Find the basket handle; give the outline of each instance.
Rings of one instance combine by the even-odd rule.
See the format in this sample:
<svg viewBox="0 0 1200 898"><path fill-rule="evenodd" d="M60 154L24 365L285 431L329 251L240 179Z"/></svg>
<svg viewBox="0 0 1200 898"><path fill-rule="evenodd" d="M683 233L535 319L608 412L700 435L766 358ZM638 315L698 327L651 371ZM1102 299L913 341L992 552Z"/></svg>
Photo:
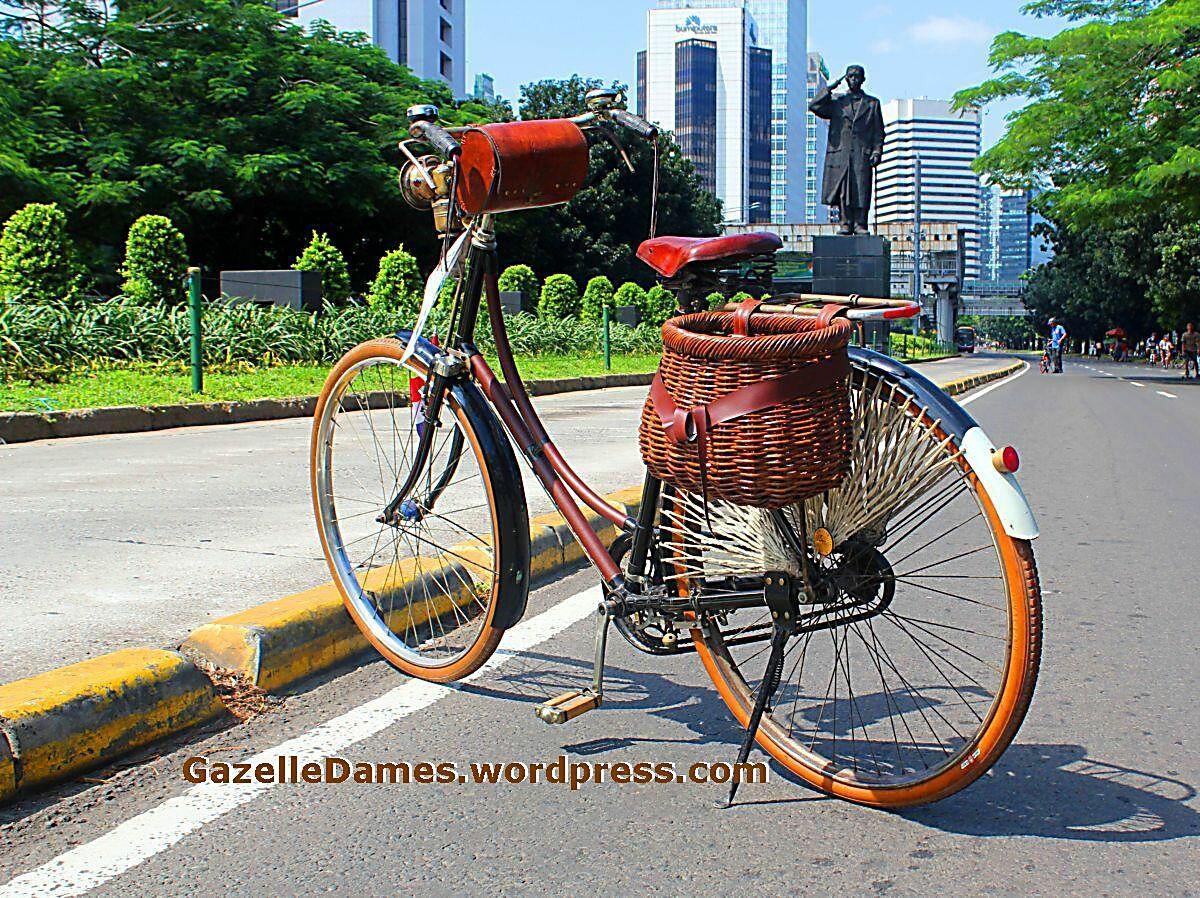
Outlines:
<svg viewBox="0 0 1200 898"><path fill-rule="evenodd" d="M849 308L844 305L836 303L830 303L823 306L817 316L817 321L821 327L828 327L834 319L840 316L845 317L849 317Z"/></svg>
<svg viewBox="0 0 1200 898"><path fill-rule="evenodd" d="M762 299L747 298L739 304L734 312L733 325L733 334L737 336L750 336L750 322L752 316L762 304Z"/></svg>

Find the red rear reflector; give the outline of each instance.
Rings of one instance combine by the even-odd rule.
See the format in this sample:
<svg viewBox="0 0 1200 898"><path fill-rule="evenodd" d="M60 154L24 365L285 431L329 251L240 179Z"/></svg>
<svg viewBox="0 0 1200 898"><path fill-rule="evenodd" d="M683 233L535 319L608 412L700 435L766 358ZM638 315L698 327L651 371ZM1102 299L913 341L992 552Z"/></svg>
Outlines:
<svg viewBox="0 0 1200 898"><path fill-rule="evenodd" d="M1020 461L1019 456L1015 448L1011 446L1007 446L996 450L993 454L993 464L999 472L1007 474L1016 472L1020 466Z"/></svg>

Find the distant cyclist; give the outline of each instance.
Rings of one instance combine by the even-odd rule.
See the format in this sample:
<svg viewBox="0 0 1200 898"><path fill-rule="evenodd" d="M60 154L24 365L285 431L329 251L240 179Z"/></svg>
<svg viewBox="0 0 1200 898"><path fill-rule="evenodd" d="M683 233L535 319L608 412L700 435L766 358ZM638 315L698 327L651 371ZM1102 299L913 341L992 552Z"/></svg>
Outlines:
<svg viewBox="0 0 1200 898"><path fill-rule="evenodd" d="M1190 321L1180 339L1180 349L1183 361L1185 379L1189 379L1189 371L1194 372L1193 376L1200 380L1200 332L1197 332L1195 324Z"/></svg>
<svg viewBox="0 0 1200 898"><path fill-rule="evenodd" d="M1170 368L1171 366L1174 348L1169 332L1164 334L1159 343L1159 357L1161 365L1164 369Z"/></svg>
<svg viewBox="0 0 1200 898"><path fill-rule="evenodd" d="M1065 328L1057 318L1052 318L1048 321L1051 328L1049 343L1050 354L1054 373L1063 373L1063 354L1067 333Z"/></svg>

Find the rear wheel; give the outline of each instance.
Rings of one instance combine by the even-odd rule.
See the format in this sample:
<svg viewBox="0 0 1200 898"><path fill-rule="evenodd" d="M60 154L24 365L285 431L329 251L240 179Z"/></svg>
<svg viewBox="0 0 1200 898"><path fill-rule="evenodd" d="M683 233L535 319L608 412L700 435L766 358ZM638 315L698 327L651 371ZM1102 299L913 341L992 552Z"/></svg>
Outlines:
<svg viewBox="0 0 1200 898"><path fill-rule="evenodd" d="M840 488L784 511L796 534L803 514L818 593L815 603L800 606L804 627L788 643L782 682L756 736L759 746L819 791L876 807L896 808L934 801L967 786L988 769L1011 742L1029 706L1037 675L1041 644L1041 600L1030 543L1007 536L986 491L951 438L900 389L864 372L856 372L852 389L854 452L851 472ZM767 513L715 504L710 509L711 535L699 527L699 497L677 493L663 508L674 585L681 594L745 587L770 569L800 576L800 562ZM694 632L698 654L725 702L742 725L748 723L765 666L771 625L765 607L735 612Z"/></svg>
<svg viewBox="0 0 1200 898"><path fill-rule="evenodd" d="M312 493L319 534L329 568L349 613L367 638L389 662L409 674L438 682L455 681L477 670L495 651L504 630L495 622L502 589L527 588L523 574L510 575L528 555L528 536L513 523L525 514L524 495L505 496L506 507L498 509L493 466L505 462L498 451L489 459L487 410L460 387L449 390L439 416L432 454L414 491L390 524L380 517L411 470L424 421L424 409L416 403L427 372L425 363L415 356L401 363L404 346L394 338L364 342L347 353L330 372L315 411L311 450Z"/></svg>

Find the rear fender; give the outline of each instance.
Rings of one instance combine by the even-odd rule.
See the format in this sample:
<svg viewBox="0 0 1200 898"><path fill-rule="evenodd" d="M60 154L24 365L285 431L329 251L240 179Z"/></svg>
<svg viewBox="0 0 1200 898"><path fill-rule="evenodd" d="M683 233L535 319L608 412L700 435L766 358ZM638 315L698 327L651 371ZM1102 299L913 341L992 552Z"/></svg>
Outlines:
<svg viewBox="0 0 1200 898"><path fill-rule="evenodd" d="M992 501L1006 533L1013 538L1034 539L1040 534L1031 509L1014 475L1001 473L992 462L995 446L972 416L948 394L919 372L889 357L865 348L851 347L849 353L854 367L897 384L921 406L927 408L931 418L940 421L941 428L955 440Z"/></svg>

